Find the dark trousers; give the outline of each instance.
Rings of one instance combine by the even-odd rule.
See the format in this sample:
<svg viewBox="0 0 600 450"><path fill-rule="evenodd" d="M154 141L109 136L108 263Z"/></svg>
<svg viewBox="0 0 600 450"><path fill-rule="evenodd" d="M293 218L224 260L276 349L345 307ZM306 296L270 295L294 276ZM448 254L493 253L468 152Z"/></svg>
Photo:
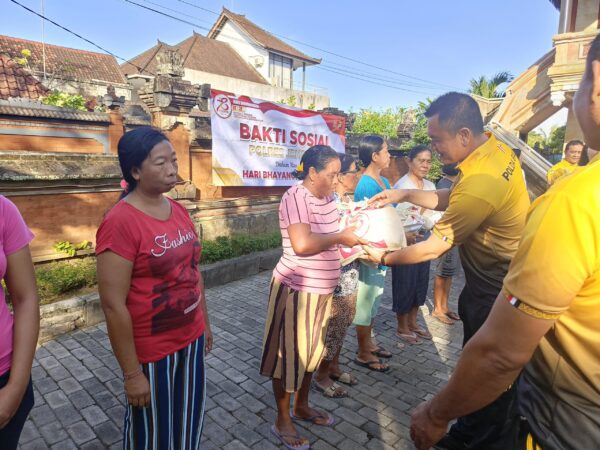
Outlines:
<svg viewBox="0 0 600 450"><path fill-rule="evenodd" d="M491 404L475 412L463 417L458 418L457 422L450 428L450 435L460 441L466 443L465 449L505 450L513 448L515 442L512 431L514 424L514 419L517 415L517 409L516 388L514 384ZM484 323L487 318L497 295L474 295L466 285L459 297L458 309L464 328L464 336L463 347Z"/></svg>
<svg viewBox="0 0 600 450"><path fill-rule="evenodd" d="M0 429L0 450L13 450L17 448L20 436L28 415L34 404L34 397L31 379L20 404L15 414L10 421L4 428ZM9 377L9 372L0 377L0 390L8 383Z"/></svg>

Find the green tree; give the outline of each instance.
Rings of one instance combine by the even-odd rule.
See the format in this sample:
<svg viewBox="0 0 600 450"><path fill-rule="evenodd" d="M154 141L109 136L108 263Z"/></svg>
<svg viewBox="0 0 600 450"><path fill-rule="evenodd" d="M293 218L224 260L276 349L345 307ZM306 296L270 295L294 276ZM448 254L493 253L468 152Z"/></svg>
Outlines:
<svg viewBox="0 0 600 450"><path fill-rule="evenodd" d="M478 78L471 79L469 83L469 93L477 95L486 98L499 98L505 96L504 90L498 88L500 85L511 82L514 77L509 71L496 73L493 77L489 78L482 75Z"/></svg>
<svg viewBox="0 0 600 450"><path fill-rule="evenodd" d="M356 115L355 121L352 128L352 133L363 134L376 134L388 137L396 137L399 125L404 121L409 110L402 107L388 108L384 110L377 111L370 109L361 109Z"/></svg>
<svg viewBox="0 0 600 450"><path fill-rule="evenodd" d="M551 128L550 135L547 142L552 154L553 153L558 154L562 153L565 141L565 137L566 125L561 126L554 126Z"/></svg>
<svg viewBox="0 0 600 450"><path fill-rule="evenodd" d="M527 142L528 146L534 148L537 144L540 149L542 149L546 147L548 139L544 131L540 129L541 130L533 130L528 133L527 138Z"/></svg>

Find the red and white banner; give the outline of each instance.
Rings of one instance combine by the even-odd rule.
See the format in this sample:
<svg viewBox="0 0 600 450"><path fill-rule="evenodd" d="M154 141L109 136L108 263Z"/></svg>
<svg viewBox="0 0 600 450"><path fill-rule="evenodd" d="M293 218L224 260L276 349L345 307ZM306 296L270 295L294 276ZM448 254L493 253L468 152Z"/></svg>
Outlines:
<svg viewBox="0 0 600 450"><path fill-rule="evenodd" d="M212 183L217 186L290 186L297 182L291 174L298 164L304 151L314 145L328 145L339 153L345 153L345 117L319 113L216 90L211 90L212 166Z"/></svg>

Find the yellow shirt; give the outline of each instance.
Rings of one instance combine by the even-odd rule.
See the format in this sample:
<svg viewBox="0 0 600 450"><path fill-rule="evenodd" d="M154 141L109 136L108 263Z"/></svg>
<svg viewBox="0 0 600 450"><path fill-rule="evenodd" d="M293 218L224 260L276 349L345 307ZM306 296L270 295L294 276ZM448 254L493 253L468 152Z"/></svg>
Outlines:
<svg viewBox="0 0 600 450"><path fill-rule="evenodd" d="M549 185L553 184L559 179L573 172L578 166L577 164L573 164L563 159L561 161L550 168L547 173L547 180Z"/></svg>
<svg viewBox="0 0 600 450"><path fill-rule="evenodd" d="M533 203L518 251L511 265L504 284L504 293L513 305L526 314L541 318L557 318L555 325L544 337L523 373L519 389L524 413L528 417L537 437L547 436L547 448L575 448L579 449L598 448L600 441L600 154L586 166L578 168L570 177L562 179Z"/></svg>
<svg viewBox="0 0 600 450"><path fill-rule="evenodd" d="M449 205L442 218L434 227L433 233L452 245L460 245L461 260L470 292L475 296L485 296L494 299L499 293L510 262L517 249L529 205L529 199L518 160L510 148L496 139L493 135L489 135L487 142L478 148L457 166L460 172L459 176L450 194Z"/></svg>

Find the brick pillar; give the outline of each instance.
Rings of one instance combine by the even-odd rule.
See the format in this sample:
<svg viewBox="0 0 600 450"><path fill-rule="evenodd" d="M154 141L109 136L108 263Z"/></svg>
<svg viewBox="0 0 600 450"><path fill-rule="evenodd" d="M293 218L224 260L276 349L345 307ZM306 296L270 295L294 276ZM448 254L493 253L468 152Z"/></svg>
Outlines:
<svg viewBox="0 0 600 450"><path fill-rule="evenodd" d="M125 103L125 97L116 95L114 86L110 85L107 88L107 92L101 99L101 104L107 108L110 120L110 124L108 128L109 149L109 153L113 154L117 154L117 148L119 139L122 137L125 131L124 126L124 119L121 112L121 108Z"/></svg>
<svg viewBox="0 0 600 450"><path fill-rule="evenodd" d="M171 143L174 148L177 155L178 165L179 169L178 170L179 177L184 180L191 180L191 167L190 144L190 134L187 128L181 123L176 123L175 125L167 134Z"/></svg>
<svg viewBox="0 0 600 450"><path fill-rule="evenodd" d="M117 154L117 146L120 139L123 135L125 131L124 126L124 119L120 111L120 108L115 108L113 109L109 109L110 124L108 128L109 150L110 154Z"/></svg>

